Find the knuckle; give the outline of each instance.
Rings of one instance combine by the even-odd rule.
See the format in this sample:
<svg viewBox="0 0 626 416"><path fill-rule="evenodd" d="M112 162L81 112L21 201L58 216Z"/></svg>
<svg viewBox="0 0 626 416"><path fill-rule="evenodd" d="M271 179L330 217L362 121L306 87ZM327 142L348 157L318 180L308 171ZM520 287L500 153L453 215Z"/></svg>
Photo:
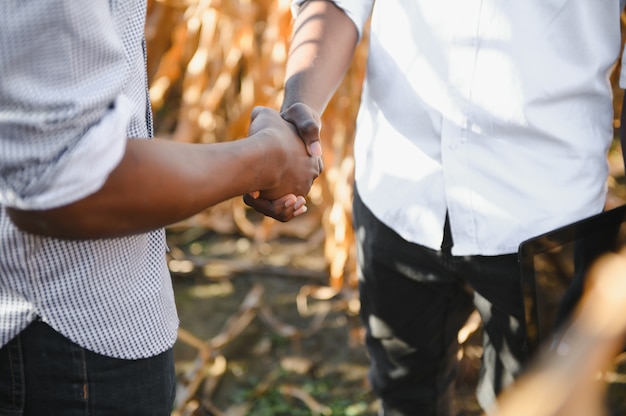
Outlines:
<svg viewBox="0 0 626 416"><path fill-rule="evenodd" d="M307 120L302 123L301 122L300 129L301 133L306 136L315 136L316 139L319 132L318 125L314 120L308 119Z"/></svg>

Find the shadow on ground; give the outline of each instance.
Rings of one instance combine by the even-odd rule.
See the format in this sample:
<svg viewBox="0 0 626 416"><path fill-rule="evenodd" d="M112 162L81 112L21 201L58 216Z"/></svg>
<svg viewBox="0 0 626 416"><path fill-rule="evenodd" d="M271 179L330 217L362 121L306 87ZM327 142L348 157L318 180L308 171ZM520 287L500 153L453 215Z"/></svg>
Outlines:
<svg viewBox="0 0 626 416"><path fill-rule="evenodd" d="M241 415L268 416L330 415L337 416L376 416L377 404L367 382L368 359L363 344L363 331L354 306L356 294L351 291L335 293L324 285L323 261L315 258L322 255L319 251L304 253L309 261L306 271L292 267L297 259L277 265L267 260L272 256L280 256L286 243L292 250L297 241L282 241L260 249L265 255L255 268L248 263L252 246L240 238L208 234L194 240L195 249L174 243L174 282L178 310L181 321L181 335L175 347L175 354L179 385L175 415L237 416ZM480 415L473 393L478 364L476 339L472 339L461 363L458 402L462 416Z"/></svg>

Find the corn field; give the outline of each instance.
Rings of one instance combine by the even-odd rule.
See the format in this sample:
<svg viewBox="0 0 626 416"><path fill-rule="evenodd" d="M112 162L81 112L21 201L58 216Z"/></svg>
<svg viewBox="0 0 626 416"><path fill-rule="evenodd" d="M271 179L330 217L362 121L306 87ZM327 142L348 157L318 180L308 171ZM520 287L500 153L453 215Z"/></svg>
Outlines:
<svg viewBox="0 0 626 416"><path fill-rule="evenodd" d="M181 142L208 143L238 139L246 136L251 110L257 105L280 109L283 91L284 70L292 19L289 0L149 0L146 33L148 48L148 71L157 135ZM259 218L238 198L220 204L174 227L201 227L227 233L240 233L257 241L263 241L282 236L294 236L323 244L329 269L329 285L338 289L354 281L351 220L352 139L365 63L365 45L361 45L353 64L334 99L330 102L322 120L322 138L325 170L315 183L307 199L308 213L303 216L284 224L268 218Z"/></svg>
<svg viewBox="0 0 626 416"><path fill-rule="evenodd" d="M183 142L208 143L239 139L247 136L250 112L258 105L279 109L282 101L284 76L292 19L289 0L149 0L146 28L149 85L157 136ZM353 63L333 100L329 104L322 119L322 137L324 172L315 182L307 199L308 213L287 223L282 223L259 215L237 198L224 202L169 228L177 235L191 235L187 243L207 230L230 235L242 235L253 242L245 263L227 266L230 270L257 269L261 266L257 260L264 242L293 237L306 242L303 249L313 251L323 247L324 269L321 287L306 285L301 288L296 300L299 315L307 314L300 309L309 297L323 300L325 311L317 315L304 330L277 319L267 302L263 285L256 285L247 293L238 310L226 320L221 331L207 339L181 325L178 342L195 349L196 357L192 365L179 376L177 403L172 414L178 416L195 414L201 407L217 415L238 414L237 405L221 412L213 403L215 392L233 358L224 352L224 348L238 338L257 316L271 332L297 346L301 339L318 334L329 309L336 308L358 310L357 306L333 298L344 289L356 287L355 258L351 222L352 172L353 168L352 139L365 65L365 44L361 44ZM198 269L209 279L221 263L212 260L209 265L201 258L189 267L189 256L181 252L177 255L176 241L170 241L170 267L172 271ZM328 407L318 403L298 385L281 385L280 395L296 397L316 414L327 414ZM267 388L275 387L276 381L266 380L255 391L255 395L267 395ZM240 406L248 409L251 404L247 402Z"/></svg>

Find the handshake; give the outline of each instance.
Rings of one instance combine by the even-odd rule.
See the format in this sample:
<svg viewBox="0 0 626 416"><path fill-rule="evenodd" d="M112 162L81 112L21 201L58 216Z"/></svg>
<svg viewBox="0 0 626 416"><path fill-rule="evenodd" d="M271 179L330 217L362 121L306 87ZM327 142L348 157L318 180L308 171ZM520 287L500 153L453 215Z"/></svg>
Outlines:
<svg viewBox="0 0 626 416"><path fill-rule="evenodd" d="M256 107L252 112L248 139L205 144L180 143L162 139L142 140L126 139L126 148L121 160L106 177L98 177L83 186L86 190L96 191L87 195L77 194L69 203L44 206L29 204L27 199L20 200L6 210L16 228L29 233L63 239L82 240L120 237L150 231L184 219L229 198L244 195L244 201L260 213L284 222L306 212L305 199L314 181L322 172L321 148L319 139L320 119L316 112L304 104L296 103L281 113L268 108ZM75 176L60 184L71 184L73 190L83 183L82 166L71 169ZM56 193L63 196L71 193L63 190ZM13 181L20 184L19 177Z"/></svg>
<svg viewBox="0 0 626 416"><path fill-rule="evenodd" d="M314 180L321 174L323 167L320 134L321 121L319 115L314 110L302 103L295 103L279 114L275 111L265 107L255 107L251 115L249 134L255 140L263 140L263 146L266 157L260 168L260 175L269 177L268 187L243 195L244 203L263 214L283 222L290 220L306 211L305 197L309 192Z"/></svg>

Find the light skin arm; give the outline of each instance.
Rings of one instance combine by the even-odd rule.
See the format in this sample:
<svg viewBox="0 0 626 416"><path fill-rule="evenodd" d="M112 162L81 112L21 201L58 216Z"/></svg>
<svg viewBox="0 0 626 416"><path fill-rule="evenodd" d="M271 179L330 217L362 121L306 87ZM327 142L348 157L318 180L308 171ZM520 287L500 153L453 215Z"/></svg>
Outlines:
<svg viewBox="0 0 626 416"><path fill-rule="evenodd" d="M320 117L345 75L352 61L358 40L358 31L351 19L339 8L329 1L321 0L309 0L302 6L294 24L286 70L285 95L281 110L282 117L294 125L311 155L321 155L320 134ZM275 202L262 195L258 199L246 194L244 202L265 215L274 216Z"/></svg>
<svg viewBox="0 0 626 416"><path fill-rule="evenodd" d="M31 233L66 239L87 239L117 237L149 231L180 221L222 201L260 189L267 198L275 200L286 194L305 195L321 170L319 159L308 155L293 126L283 120L276 111L258 107L252 113L249 138L213 144L187 144L158 139L148 140L128 140L125 154L99 191L76 202L49 210L31 211L8 209L9 216L18 228ZM295 197L282 200L281 214L287 217L295 211Z"/></svg>

